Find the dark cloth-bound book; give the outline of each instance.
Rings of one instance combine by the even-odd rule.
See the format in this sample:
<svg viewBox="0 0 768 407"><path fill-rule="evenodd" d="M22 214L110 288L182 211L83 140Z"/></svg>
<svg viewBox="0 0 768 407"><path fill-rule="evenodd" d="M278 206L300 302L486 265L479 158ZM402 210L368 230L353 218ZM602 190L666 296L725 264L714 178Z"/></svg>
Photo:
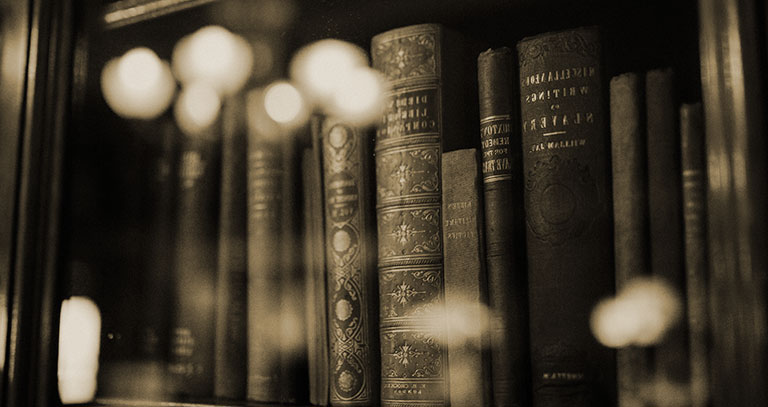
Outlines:
<svg viewBox="0 0 768 407"><path fill-rule="evenodd" d="M377 258L373 190L373 163L372 154L373 140L371 133L332 118L326 118L322 124L322 138L325 221L327 288L329 355L330 401L332 406L375 406L379 404L380 363L378 333L378 291L376 262Z"/></svg>
<svg viewBox="0 0 768 407"><path fill-rule="evenodd" d="M282 233L283 175L284 169L282 148L280 142L251 130L248 135L247 146L247 217L247 259L248 263L247 286L247 303L248 307L247 324L247 353L248 357L247 374L247 399L264 402L280 402L281 392L281 359L280 344L281 322L281 268Z"/></svg>
<svg viewBox="0 0 768 407"><path fill-rule="evenodd" d="M614 293L613 231L610 186L610 155L604 92L601 75L601 46L597 28L592 27L549 33L524 39L518 43L522 132L530 306L530 339L532 366L533 406L607 406L616 404L615 352L599 344L590 332L589 316L592 308L599 299Z"/></svg>
<svg viewBox="0 0 768 407"><path fill-rule="evenodd" d="M450 401L453 406L490 406L491 396L490 365L489 360L487 327L490 322L487 311L487 280L485 272L485 255L480 173L476 148L451 151L442 155L442 165L444 268L446 313L446 329L445 340L447 344L450 382Z"/></svg>
<svg viewBox="0 0 768 407"><path fill-rule="evenodd" d="M682 205L682 189L680 163L680 143L679 128L677 123L678 111L675 95L674 76L671 69L651 70L646 73L647 159L648 171L648 197L650 236L650 259L652 274L663 279L673 287L677 293L682 294L685 290ZM688 382L688 362L687 329L683 322L679 321L654 349L654 362L656 374L665 379L680 383Z"/></svg>
<svg viewBox="0 0 768 407"><path fill-rule="evenodd" d="M706 222L706 178L704 134L702 108L700 103L694 104L683 104L680 109L681 159L683 190L683 208L687 307L690 366L690 390L692 407L707 407L709 397L709 372L708 309Z"/></svg>
<svg viewBox="0 0 768 407"><path fill-rule="evenodd" d="M244 109L242 96L229 98L223 108L222 127L222 148L219 237L218 246L218 272L216 286L216 315L214 396L232 399L244 399L246 395L247 373L246 331L247 305L247 268L246 247L247 225L246 202L246 135Z"/></svg>
<svg viewBox="0 0 768 407"><path fill-rule="evenodd" d="M525 259L525 233L523 205L522 160L516 75L516 66L511 48L484 51L478 58L478 81L483 188L485 216L485 245L489 298L492 316L491 329L491 357L494 406L525 406L529 404L530 376L527 283L527 269Z"/></svg>
<svg viewBox="0 0 768 407"><path fill-rule="evenodd" d="M649 274L647 175L646 156L645 105L642 79L637 73L626 73L610 79L610 125L611 131L614 226L616 289L621 291L632 279ZM617 359L618 403L619 407L639 407L644 405L641 388L650 378L650 357L647 349L631 346L617 350Z"/></svg>
<svg viewBox="0 0 768 407"><path fill-rule="evenodd" d="M377 35L371 41L372 66L383 73L389 86L383 115L376 132L376 201L378 236L378 255L382 389L380 402L385 406L444 406L448 404L447 352L436 327L443 323L442 311L444 303L440 160L440 152L464 147L475 133L468 126L477 121L477 113L467 101L476 99L477 89L473 88L476 65L472 53L455 34L434 23L397 28Z"/></svg>
<svg viewBox="0 0 768 407"><path fill-rule="evenodd" d="M219 164L220 143L211 130L195 135L181 135L179 151L178 170L176 175L177 203L174 260L174 300L170 363L169 367L172 381L172 391L181 398L211 397L213 393L214 373L215 292L216 283L219 188L220 169Z"/></svg>
<svg viewBox="0 0 768 407"><path fill-rule="evenodd" d="M329 402L329 372L326 294L327 290L325 260L324 218L321 137L322 116L316 115L311 118L309 134L309 146L304 148L301 164L302 168L304 219L304 231L306 314L307 326L307 346L309 377L309 400L312 405L327 406Z"/></svg>

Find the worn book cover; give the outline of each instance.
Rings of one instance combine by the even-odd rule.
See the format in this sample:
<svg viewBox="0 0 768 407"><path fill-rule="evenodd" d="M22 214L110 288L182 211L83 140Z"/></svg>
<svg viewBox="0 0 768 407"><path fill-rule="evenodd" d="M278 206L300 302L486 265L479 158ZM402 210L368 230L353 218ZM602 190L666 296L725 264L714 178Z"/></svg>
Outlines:
<svg viewBox="0 0 768 407"><path fill-rule="evenodd" d="M380 396L379 387L380 383L378 325L378 278L376 266L377 252L373 195L373 162L372 155L373 139L370 132L327 117L322 124L323 173L326 235L327 304L328 314L330 396L331 406L353 405L366 406L378 405Z"/></svg>
<svg viewBox="0 0 768 407"><path fill-rule="evenodd" d="M490 406L491 392L488 327L489 323L487 281L485 266L485 253L480 173L476 148L451 151L442 155L442 165L444 268L446 312L446 328L445 339L447 344L450 382L450 400L452 406Z"/></svg>
<svg viewBox="0 0 768 407"><path fill-rule="evenodd" d="M526 253L525 248L525 219L523 209L523 174L516 65L512 49L504 48L490 49L478 55L478 80L481 152L485 221L485 260L488 278L489 301L492 313L491 336L493 399L496 406L527 406L530 400L530 374Z"/></svg>
<svg viewBox="0 0 768 407"><path fill-rule="evenodd" d="M475 64L470 52L454 34L435 24L422 24L394 29L375 36L371 43L373 66L384 74L389 87L384 113L377 129L375 150L381 357L382 385L381 400L383 406L444 406L449 404L448 388L447 353L439 329L444 301L440 160L440 152L460 148L472 136L468 125L476 121L477 113L467 101L475 99L477 90L471 88Z"/></svg>
<svg viewBox="0 0 768 407"><path fill-rule="evenodd" d="M589 27L543 34L518 42L521 111L529 283L533 405L539 407L612 405L616 404L615 352L599 344L590 332L589 318L592 308L598 300L614 293L613 225L612 220L609 137L601 70L601 48L597 27Z"/></svg>

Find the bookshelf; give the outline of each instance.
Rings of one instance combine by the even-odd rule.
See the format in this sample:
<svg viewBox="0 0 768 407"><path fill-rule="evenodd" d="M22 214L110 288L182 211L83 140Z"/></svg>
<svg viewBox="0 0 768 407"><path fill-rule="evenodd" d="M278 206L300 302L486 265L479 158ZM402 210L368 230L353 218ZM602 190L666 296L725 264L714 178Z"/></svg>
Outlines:
<svg viewBox="0 0 768 407"><path fill-rule="evenodd" d="M134 328L145 313L142 282L135 277L147 271L154 246L141 237L153 228L151 195L144 186L154 176L149 161L160 148L157 124L120 119L106 105L100 91L99 74L107 61L137 46L148 46L163 59L170 60L176 41L205 25L220 24L250 40L262 39L273 49L273 65L246 86L258 86L286 76L289 58L303 45L325 38L339 38L369 50L372 36L395 27L428 22L440 23L476 41L478 50L514 45L525 36L593 24L602 30L604 81L620 73L672 66L680 102L703 101L707 132L710 311L711 403L713 407L764 405L768 400L763 384L768 368L768 324L766 290L768 217L763 214L768 198L765 158L766 69L768 8L759 0L610 1L524 0L387 0L381 1L333 0L280 2L231 0L85 0L52 5L42 0L26 2L0 0L2 24L0 126L0 260L0 297L9 327L0 341L6 350L0 406L45 406L58 404L56 371L58 324L61 300L71 295L88 295L101 306L103 335L99 392L91 406L260 406L252 402L206 399L187 402L149 401L126 395L137 389L121 382L120 357L139 358L141 333ZM168 306L161 297L154 305L163 310Z"/></svg>

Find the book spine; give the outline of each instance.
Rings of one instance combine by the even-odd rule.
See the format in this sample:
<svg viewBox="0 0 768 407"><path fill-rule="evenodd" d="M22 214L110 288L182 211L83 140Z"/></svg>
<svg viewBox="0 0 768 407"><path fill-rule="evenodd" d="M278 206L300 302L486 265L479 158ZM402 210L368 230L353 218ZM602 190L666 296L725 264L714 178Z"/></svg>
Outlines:
<svg viewBox="0 0 768 407"><path fill-rule="evenodd" d="M440 172L441 138L444 127L440 85L442 41L442 28L436 25L416 25L392 30L375 36L371 43L373 66L384 74L390 87L387 95L386 110L377 129L375 150L377 211L381 362L381 404L388 407L423 406L448 406L447 367L447 354L441 338L433 327L443 321L441 314L444 302Z"/></svg>
<svg viewBox="0 0 768 407"><path fill-rule="evenodd" d="M650 238L650 256L652 274L668 282L681 295L685 288L682 204L682 191L680 161L680 145L677 122L678 109L675 104L674 81L671 69L649 71L646 74L647 148L648 176L648 194ZM678 383L688 382L687 336L685 324L679 323L672 328L654 350L654 366L657 375Z"/></svg>
<svg viewBox="0 0 768 407"><path fill-rule="evenodd" d="M522 133L529 276L530 325L533 397L533 406L571 406L614 405L616 401L615 352L597 343L589 331L589 312L599 299L614 292L613 232L610 185L609 142L605 124L603 87L601 81L600 43L597 28L579 28L525 39L518 43L520 72Z"/></svg>
<svg viewBox="0 0 768 407"><path fill-rule="evenodd" d="M286 133L280 131L282 163L283 169L281 182L282 188L282 197L280 225L282 238L279 250L281 270L279 284L279 326L280 384L280 403L299 404L307 404L309 395L306 338L303 331L305 297L296 294L303 291L305 282L300 260L301 247L300 228L303 215L299 212L300 192L300 185L297 181L299 168L297 133Z"/></svg>
<svg viewBox="0 0 768 407"><path fill-rule="evenodd" d="M269 140L253 131L249 131L247 143L247 217L247 260L248 264L247 281L248 326L247 337L248 366L247 399L264 402L280 402L280 373L281 359L280 354L281 300L280 296L282 235L281 227L283 192L283 170L282 151L280 143Z"/></svg>
<svg viewBox="0 0 768 407"><path fill-rule="evenodd" d="M529 404L530 380L527 280L527 270L525 262L525 238L524 229L521 141L514 77L515 73L512 51L506 47L481 53L478 59L478 83L485 223L485 244L489 299L492 314L491 337L493 398L495 406L525 406Z"/></svg>
<svg viewBox="0 0 768 407"><path fill-rule="evenodd" d="M247 262L246 243L247 232L246 185L246 132L244 127L242 101L233 97L224 105L222 140L221 203L220 210L216 315L214 396L232 399L244 399L246 395L247 374L246 369Z"/></svg>
<svg viewBox="0 0 768 407"><path fill-rule="evenodd" d="M181 397L210 397L213 393L215 310L215 281L217 261L216 242L218 227L219 144L214 138L207 135L182 136L179 161L177 214L174 263L175 275L175 315L171 348L171 362L169 367L174 383L174 392Z"/></svg>
<svg viewBox="0 0 768 407"><path fill-rule="evenodd" d="M328 313L330 400L332 406L374 406L379 404L379 347L377 335L378 318L376 305L378 293L376 263L376 245L372 190L371 153L372 139L363 130L329 118L323 122L322 139L324 178L326 265L328 286L327 297Z"/></svg>
<svg viewBox="0 0 768 407"><path fill-rule="evenodd" d="M611 134L614 217L614 233L616 290L620 290L634 278L647 275L649 271L647 177L646 159L646 142L643 92L641 79L634 73L627 73L612 78L610 84L610 124ZM617 350L618 406L623 407L642 406L641 387L649 378L649 356L646 349L633 347L626 347Z"/></svg>
<svg viewBox="0 0 768 407"><path fill-rule="evenodd" d="M446 304L448 360L449 375L451 379L450 394L451 404L457 406L479 405L485 406L490 404L490 369L486 351L488 340L485 329L490 322L484 309L487 299L483 230L483 212L480 194L481 187L476 149L463 149L442 154L442 191L445 297Z"/></svg>
<svg viewBox="0 0 768 407"><path fill-rule="evenodd" d="M326 296L327 290L326 282L323 191L321 136L322 116L313 116L310 125L310 146L304 149L302 161L302 177L304 188L305 259L307 280L306 291L307 334L309 371L309 397L311 405L327 406L329 402L329 352Z"/></svg>
<svg viewBox="0 0 768 407"><path fill-rule="evenodd" d="M704 135L702 111L701 103L681 105L680 112L681 153L683 189L683 206L685 249L686 287L689 331L691 402L691 407L706 407L708 403L709 384L708 341L708 310L706 224L706 213Z"/></svg>

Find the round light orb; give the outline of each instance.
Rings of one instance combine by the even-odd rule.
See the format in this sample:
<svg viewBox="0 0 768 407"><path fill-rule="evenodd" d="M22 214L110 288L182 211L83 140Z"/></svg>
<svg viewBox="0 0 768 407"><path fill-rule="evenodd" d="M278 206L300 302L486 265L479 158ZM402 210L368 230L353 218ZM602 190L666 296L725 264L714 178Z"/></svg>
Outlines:
<svg viewBox="0 0 768 407"><path fill-rule="evenodd" d="M360 47L344 41L332 39L326 39L309 44L298 51L292 59L290 67L291 78L302 87L315 102L323 104L329 103L335 90L347 81L351 72L356 68L367 66L368 62L367 54Z"/></svg>
<svg viewBox="0 0 768 407"><path fill-rule="evenodd" d="M301 121L305 113L304 101L302 95L294 86L287 82L281 81L272 84L266 88L264 95L264 106L269 117L276 122L284 125L291 124Z"/></svg>
<svg viewBox="0 0 768 407"><path fill-rule="evenodd" d="M160 115L168 108L174 96L176 85L168 63L162 60L150 49L143 47L131 49L121 57L108 61L101 73L101 89L105 100L110 108L121 117L136 119L151 119Z"/></svg>
<svg viewBox="0 0 768 407"><path fill-rule="evenodd" d="M174 107L174 115L180 129L187 135L199 135L211 127L218 117L221 105L221 100L215 90L206 83L197 82L185 86L181 91Z"/></svg>
<svg viewBox="0 0 768 407"><path fill-rule="evenodd" d="M158 56L151 50L145 47L139 47L130 50L121 57L117 68L119 80L127 86L140 91L146 91L156 86L161 79L162 71L162 65Z"/></svg>
<svg viewBox="0 0 768 407"><path fill-rule="evenodd" d="M385 83L380 73L370 67L357 67L350 72L346 80L337 86L334 90L328 111L335 116L344 121L354 125L368 125L379 119L383 110L385 99L384 95Z"/></svg>
<svg viewBox="0 0 768 407"><path fill-rule="evenodd" d="M605 346L619 348L632 345L641 346L649 346L659 343L668 331L679 322L681 316L682 304L679 296L671 285L660 279L652 278L637 278L627 283L616 297L604 299L594 308L591 316L590 325L594 336Z"/></svg>
<svg viewBox="0 0 768 407"><path fill-rule="evenodd" d="M249 43L240 36L234 34L220 26L206 26L181 39L174 48L172 59L173 71L181 83L203 82L207 83L223 95L230 95L238 91L245 83L250 76L253 63L253 51Z"/></svg>

